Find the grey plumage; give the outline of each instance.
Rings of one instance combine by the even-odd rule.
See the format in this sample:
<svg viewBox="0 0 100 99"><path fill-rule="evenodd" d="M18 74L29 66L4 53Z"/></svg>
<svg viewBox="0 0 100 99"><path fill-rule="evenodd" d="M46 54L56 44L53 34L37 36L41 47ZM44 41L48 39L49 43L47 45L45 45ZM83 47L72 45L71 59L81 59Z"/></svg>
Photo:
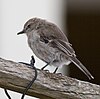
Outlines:
<svg viewBox="0 0 100 99"><path fill-rule="evenodd" d="M71 62L75 64L89 79L93 79L94 78L81 62L76 58L75 52L68 40L66 36L57 26L57 25L54 24L42 19L38 18L33 18L29 20L25 23L24 28L20 33L17 34L20 34L25 33L27 35L28 39L28 43L33 52L36 56L42 60L47 63L50 63L50 65L59 66L57 67L70 64Z"/></svg>

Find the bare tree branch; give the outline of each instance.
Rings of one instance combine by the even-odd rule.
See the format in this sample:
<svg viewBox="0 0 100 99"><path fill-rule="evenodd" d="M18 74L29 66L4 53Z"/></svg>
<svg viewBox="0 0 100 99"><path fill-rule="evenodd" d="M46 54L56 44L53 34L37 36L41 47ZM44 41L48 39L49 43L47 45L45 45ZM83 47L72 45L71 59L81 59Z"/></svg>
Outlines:
<svg viewBox="0 0 100 99"><path fill-rule="evenodd" d="M27 94L31 96L41 97L39 98L44 99L100 99L100 86L95 84L92 84L88 82L82 81L72 78L66 76L54 74L45 71L39 70L38 71L38 75L37 79L32 86L31 89L29 89ZM11 61L0 58L0 87L3 88L4 88L21 93L22 93L25 88L25 87L31 81L34 76L34 70L31 68L23 64L18 63Z"/></svg>

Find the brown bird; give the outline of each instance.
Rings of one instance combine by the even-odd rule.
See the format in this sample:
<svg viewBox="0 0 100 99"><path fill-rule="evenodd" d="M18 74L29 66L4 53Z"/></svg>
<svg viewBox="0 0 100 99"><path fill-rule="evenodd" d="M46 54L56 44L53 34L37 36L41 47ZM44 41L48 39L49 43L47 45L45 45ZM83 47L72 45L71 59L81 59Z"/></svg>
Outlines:
<svg viewBox="0 0 100 99"><path fill-rule="evenodd" d="M66 36L58 27L58 26L52 23L42 19L38 18L33 18L31 19L26 22L22 31L17 34L21 34L25 33L27 35L29 47L30 47L35 55L42 60L48 64L41 69L44 69L47 65L51 65L56 66L56 68L55 72L57 71L58 67L60 67L64 65L69 65L71 62L75 64L89 79L94 79L94 78L86 68L76 57L74 49L73 49L71 44L69 42Z"/></svg>

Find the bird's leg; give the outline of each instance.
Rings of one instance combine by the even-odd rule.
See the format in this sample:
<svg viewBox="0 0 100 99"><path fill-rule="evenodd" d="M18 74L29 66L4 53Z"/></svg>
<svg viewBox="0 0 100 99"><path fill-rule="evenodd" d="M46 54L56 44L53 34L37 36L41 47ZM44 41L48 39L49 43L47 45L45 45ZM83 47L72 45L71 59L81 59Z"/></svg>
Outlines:
<svg viewBox="0 0 100 99"><path fill-rule="evenodd" d="M55 74L57 72L58 68L57 66L53 73Z"/></svg>
<svg viewBox="0 0 100 99"><path fill-rule="evenodd" d="M7 89L4 89L5 93L8 98L8 99L12 99L11 98L8 92L7 93Z"/></svg>
<svg viewBox="0 0 100 99"><path fill-rule="evenodd" d="M62 76L62 73L56 73L58 69L58 67L56 67L55 71L53 73L58 75L61 76Z"/></svg>
<svg viewBox="0 0 100 99"><path fill-rule="evenodd" d="M40 69L43 70L45 69L43 68L46 68L50 63L51 62L48 63L44 66Z"/></svg>

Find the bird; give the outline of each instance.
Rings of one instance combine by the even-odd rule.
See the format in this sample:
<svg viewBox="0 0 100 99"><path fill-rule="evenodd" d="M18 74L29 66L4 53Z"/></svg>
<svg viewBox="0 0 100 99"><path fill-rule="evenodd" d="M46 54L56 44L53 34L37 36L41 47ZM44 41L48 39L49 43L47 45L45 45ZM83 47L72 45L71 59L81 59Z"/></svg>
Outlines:
<svg viewBox="0 0 100 99"><path fill-rule="evenodd" d="M67 37L57 25L44 19L39 18L35 17L30 19L25 23L24 27L21 31L17 33L18 35L21 34L26 34L27 36L27 38L28 44L31 49L36 56L40 59L46 63L46 65L42 68L43 70L46 66L50 65L51 67L52 65L56 67L55 71L54 72L55 74L58 69L58 68L63 66L64 65L70 65L68 64L72 63L78 67L89 79L94 79L94 78L84 65L77 59L74 49L72 48L72 44L70 44Z"/></svg>

